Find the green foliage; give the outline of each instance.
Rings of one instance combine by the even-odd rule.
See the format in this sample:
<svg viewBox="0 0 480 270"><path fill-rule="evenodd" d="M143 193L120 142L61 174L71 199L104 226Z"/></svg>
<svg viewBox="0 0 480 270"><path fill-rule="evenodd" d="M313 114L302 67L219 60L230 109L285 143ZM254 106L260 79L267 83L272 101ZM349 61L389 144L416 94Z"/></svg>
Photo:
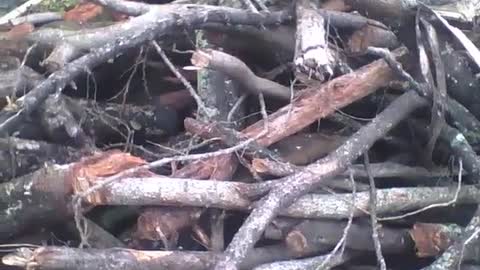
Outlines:
<svg viewBox="0 0 480 270"><path fill-rule="evenodd" d="M71 8L77 4L79 0L43 0L40 5L40 8L44 11L52 11L59 12L67 10Z"/></svg>

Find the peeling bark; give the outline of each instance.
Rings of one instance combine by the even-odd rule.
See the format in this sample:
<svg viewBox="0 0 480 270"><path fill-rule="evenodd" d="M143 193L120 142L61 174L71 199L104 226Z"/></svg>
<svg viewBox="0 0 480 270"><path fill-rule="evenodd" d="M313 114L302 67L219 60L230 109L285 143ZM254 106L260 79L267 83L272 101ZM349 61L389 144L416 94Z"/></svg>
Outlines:
<svg viewBox="0 0 480 270"><path fill-rule="evenodd" d="M6 240L20 233L30 230L37 230L41 226L48 226L72 217L73 213L71 206L71 197L74 192L75 182L74 178L90 176L94 178L114 173L139 164L140 160L128 155L113 151L86 158L77 162L64 165L60 165L50 164L32 173L16 178L9 182L0 185L0 196L1 206L0 217L2 221L0 225L1 234L0 239ZM31 143L26 146L34 146Z"/></svg>
<svg viewBox="0 0 480 270"><path fill-rule="evenodd" d="M323 82L333 76L336 64L334 52L329 49L325 18L315 11L315 8L310 0L296 0L296 16L297 24L296 34L295 57L294 62L299 72L304 73L302 77L306 77L306 80L313 78Z"/></svg>

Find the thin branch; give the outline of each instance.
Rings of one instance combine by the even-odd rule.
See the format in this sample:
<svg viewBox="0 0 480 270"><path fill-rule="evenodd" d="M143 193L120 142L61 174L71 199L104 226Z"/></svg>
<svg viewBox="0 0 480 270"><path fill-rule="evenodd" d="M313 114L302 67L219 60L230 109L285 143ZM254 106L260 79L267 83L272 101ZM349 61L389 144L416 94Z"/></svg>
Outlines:
<svg viewBox="0 0 480 270"><path fill-rule="evenodd" d="M372 237L374 244L377 260L380 265L380 270L385 270L387 269L384 257L383 256L380 242L378 233L377 212L376 207L377 209L377 191L375 185L375 181L371 174L370 167L370 163L369 159L368 152L365 152L364 157L364 165L369 179L370 187L370 215L372 230Z"/></svg>
<svg viewBox="0 0 480 270"><path fill-rule="evenodd" d="M353 188L352 195L352 199L350 207L351 207L350 214L348 220L347 225L344 229L342 237L335 247L329 254L325 260L317 269L324 269L325 265L329 265L329 262L336 253L341 246L341 248L340 255L336 256L342 258L345 250L345 246L346 240L348 236L348 233L353 222L353 220L355 209L356 192L355 181L353 176L353 172L350 171L350 180Z"/></svg>
<svg viewBox="0 0 480 270"><path fill-rule="evenodd" d="M229 112L227 116L227 122L230 123L231 123L234 116L240 107L241 105L245 100L248 96L248 94L243 94L237 101L233 106Z"/></svg>
<svg viewBox="0 0 480 270"><path fill-rule="evenodd" d="M266 110L266 106L264 96L261 92L258 96L259 101L260 105L261 113L264 124L264 129L268 131L268 115Z"/></svg>
<svg viewBox="0 0 480 270"><path fill-rule="evenodd" d="M168 58L156 41L152 41L151 43L155 48L157 52L161 57L162 59L169 68L182 83L184 85L195 100L199 109L199 110L203 111L208 118L212 118L217 113L215 109L207 108L205 104L201 98L196 92L192 85L188 81L178 70Z"/></svg>

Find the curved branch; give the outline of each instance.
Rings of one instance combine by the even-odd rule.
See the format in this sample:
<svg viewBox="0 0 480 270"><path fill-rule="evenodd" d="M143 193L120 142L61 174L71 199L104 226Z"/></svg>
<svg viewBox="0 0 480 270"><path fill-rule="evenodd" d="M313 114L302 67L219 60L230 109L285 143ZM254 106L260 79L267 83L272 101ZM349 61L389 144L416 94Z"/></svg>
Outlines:
<svg viewBox="0 0 480 270"><path fill-rule="evenodd" d="M191 61L196 67L203 68L208 68L224 72L226 74L244 86L248 91L259 94L260 93L288 100L291 98L290 89L287 87L267 79L256 76L244 62L237 58L221 51L208 49L209 50L197 50L193 55Z"/></svg>

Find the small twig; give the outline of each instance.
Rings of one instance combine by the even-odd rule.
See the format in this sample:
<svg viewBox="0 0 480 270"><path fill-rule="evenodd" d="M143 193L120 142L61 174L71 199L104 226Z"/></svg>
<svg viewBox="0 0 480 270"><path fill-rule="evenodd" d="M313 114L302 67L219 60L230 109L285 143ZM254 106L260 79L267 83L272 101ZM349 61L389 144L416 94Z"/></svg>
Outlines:
<svg viewBox="0 0 480 270"><path fill-rule="evenodd" d="M142 46L138 55L132 67L126 83L122 90L111 98L110 97L109 101L114 100L118 97L123 93L122 98L122 105L125 106L130 89L131 83L136 73L137 73L138 65L140 65L142 61L143 49L144 51L143 46ZM125 72L122 76L122 78L124 74L130 70L130 69Z"/></svg>
<svg viewBox="0 0 480 270"><path fill-rule="evenodd" d="M159 226L158 225L155 229L155 231L158 235L159 236L162 243L164 245L164 249L167 250L171 250L170 243L167 238L165 234Z"/></svg>
<svg viewBox="0 0 480 270"><path fill-rule="evenodd" d="M38 44L34 44L28 48L18 69L20 71L18 72L17 73L17 79L21 79L18 77L21 77L22 70L25 66L27 60L32 51L37 45ZM17 93L18 89L14 89L11 99L14 100ZM24 95L25 93L25 88L23 93Z"/></svg>
<svg viewBox="0 0 480 270"><path fill-rule="evenodd" d="M89 232L88 234L89 228L89 223L88 223L86 218L81 218L83 219L79 219L78 222L76 220L76 227L78 228L82 228L83 232L80 234L79 235L81 240L79 246L80 248L89 247L90 247L88 240Z"/></svg>
<svg viewBox="0 0 480 270"><path fill-rule="evenodd" d="M353 172L352 170L348 170L350 171L350 178L349 176L352 186L352 192L351 209L347 225L344 229L342 237L335 247L329 254L325 260L321 265L316 268L316 270L320 270L325 268L323 267L325 267L340 248L341 247L340 255L338 256L342 256L344 252L345 248L345 244L348 234L348 233L353 222L354 213L356 208L355 204L356 196L356 188L354 179Z"/></svg>
<svg viewBox="0 0 480 270"><path fill-rule="evenodd" d="M459 270L461 269L461 265L464 257L465 251L465 249L470 242L475 241L478 236L480 233L480 228L479 228L473 232L464 242L461 249L459 261L457 270L458 269Z"/></svg>
<svg viewBox="0 0 480 270"><path fill-rule="evenodd" d="M368 47L367 52L369 53L383 58L389 66L392 69L412 86L418 92L420 96L428 96L427 91L423 86L419 83L408 73L403 69L401 64L393 57L389 50L381 48Z"/></svg>
<svg viewBox="0 0 480 270"><path fill-rule="evenodd" d="M23 58L22 62L20 66L20 68L24 66L25 66L26 62L28 58L28 57L32 51L37 45L38 44L34 44L28 48Z"/></svg>
<svg viewBox="0 0 480 270"><path fill-rule="evenodd" d="M243 94L237 101L231 109L227 116L227 122L230 123L232 122L232 119L234 115L246 98L247 98L248 94Z"/></svg>
<svg viewBox="0 0 480 270"><path fill-rule="evenodd" d="M294 78L291 82L289 86L290 99L290 103L293 103L293 100L295 95L294 86L298 79L296 78ZM291 116L293 107L290 107L287 113L287 117L286 120L289 121Z"/></svg>
<svg viewBox="0 0 480 270"><path fill-rule="evenodd" d="M374 244L377 260L380 265L380 270L385 270L387 269L386 265L385 260L382 253L381 246L378 233L377 214L376 206L377 202L377 193L375 185L375 181L371 173L370 168L370 163L368 154L368 150L364 155L364 165L369 179L370 187L370 215L372 230L372 237Z"/></svg>
<svg viewBox="0 0 480 270"><path fill-rule="evenodd" d="M146 51L145 53L145 58L142 62L142 79L143 89L145 92L145 93L150 101L152 98L152 96L149 90L147 78L147 74L146 70L147 66L147 57L148 53Z"/></svg>
<svg viewBox="0 0 480 270"><path fill-rule="evenodd" d="M202 100L200 96L198 95L193 87L188 81L178 70L168 58L162 49L158 44L156 41L152 41L152 44L155 48L157 52L161 57L162 59L169 68L175 75L184 85L195 100L199 110L203 111L207 117L212 118L216 113L213 109L207 108L205 104Z"/></svg>
<svg viewBox="0 0 480 270"><path fill-rule="evenodd" d="M378 218L378 220L382 221L393 220L402 219L410 216L415 215L433 208L446 207L456 203L461 189L462 179L463 167L461 158L459 161L459 165L458 182L456 191L453 199L448 202L436 204L433 204L423 208L402 215L389 217Z"/></svg>
<svg viewBox="0 0 480 270"><path fill-rule="evenodd" d="M148 140L146 142L151 145L155 146L163 151L170 153L171 155L180 154L178 155L183 155L187 154L192 151L195 150L199 149L215 142L221 141L220 138L212 138L210 139L206 139L199 143L195 144L191 144L187 147L181 149L177 149L156 143L152 141Z"/></svg>
<svg viewBox="0 0 480 270"><path fill-rule="evenodd" d="M264 97L262 93L261 92L258 96L260 105L261 113L263 119L264 125L264 129L267 130L268 130L268 115L266 110L266 106Z"/></svg>

